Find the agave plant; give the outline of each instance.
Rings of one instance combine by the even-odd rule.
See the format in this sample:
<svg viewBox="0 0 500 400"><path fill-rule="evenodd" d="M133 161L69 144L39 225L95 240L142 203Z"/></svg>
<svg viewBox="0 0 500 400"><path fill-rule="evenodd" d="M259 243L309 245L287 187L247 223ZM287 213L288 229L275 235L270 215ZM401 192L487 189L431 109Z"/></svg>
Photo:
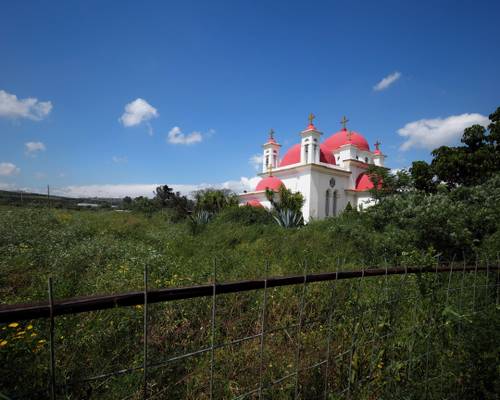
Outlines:
<svg viewBox="0 0 500 400"><path fill-rule="evenodd" d="M284 228L293 228L301 226L304 224L302 213L293 210L287 209L282 209L278 211L272 216L280 226Z"/></svg>
<svg viewBox="0 0 500 400"><path fill-rule="evenodd" d="M189 216L189 219L191 231L193 235L199 232L203 226L209 223L213 216L213 213L211 213L205 210L200 210L202 211L198 211L193 214Z"/></svg>

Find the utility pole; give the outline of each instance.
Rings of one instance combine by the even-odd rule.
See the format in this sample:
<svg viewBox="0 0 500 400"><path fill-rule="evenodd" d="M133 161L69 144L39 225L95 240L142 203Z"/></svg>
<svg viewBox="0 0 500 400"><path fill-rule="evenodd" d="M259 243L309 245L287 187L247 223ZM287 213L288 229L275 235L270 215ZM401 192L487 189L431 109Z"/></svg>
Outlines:
<svg viewBox="0 0 500 400"><path fill-rule="evenodd" d="M50 187L51 186L47 185L47 195L48 205L49 209L51 207L50 198Z"/></svg>

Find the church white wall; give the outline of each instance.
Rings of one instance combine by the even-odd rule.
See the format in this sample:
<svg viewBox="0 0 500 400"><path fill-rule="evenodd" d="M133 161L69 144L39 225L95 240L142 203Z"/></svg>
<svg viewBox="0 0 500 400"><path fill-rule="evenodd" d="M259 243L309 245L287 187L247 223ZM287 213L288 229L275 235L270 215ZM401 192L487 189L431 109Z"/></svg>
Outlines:
<svg viewBox="0 0 500 400"><path fill-rule="evenodd" d="M308 168L303 171L295 174L291 176L278 176L283 182L286 188L290 189L293 192L299 192L303 195L305 200L304 205L302 208L302 212L305 220L307 223L309 221L311 201L311 178L310 169Z"/></svg>

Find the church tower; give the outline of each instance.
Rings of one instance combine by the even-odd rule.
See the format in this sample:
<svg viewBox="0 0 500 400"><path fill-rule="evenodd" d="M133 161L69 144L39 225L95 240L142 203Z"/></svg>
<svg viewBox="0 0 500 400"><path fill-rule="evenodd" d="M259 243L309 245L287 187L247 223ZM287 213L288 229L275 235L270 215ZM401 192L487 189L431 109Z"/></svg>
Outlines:
<svg viewBox="0 0 500 400"><path fill-rule="evenodd" d="M323 134L317 130L313 123L315 116L311 113L309 116L309 125L305 130L300 133L301 137L301 153L300 160L301 164L319 163L320 159L320 136Z"/></svg>
<svg viewBox="0 0 500 400"><path fill-rule="evenodd" d="M384 162L385 156L381 151L379 148L381 143L378 140L375 144L375 148L376 148L373 154L373 160L375 165L383 167L384 166Z"/></svg>
<svg viewBox="0 0 500 400"><path fill-rule="evenodd" d="M274 138L274 131L272 128L269 133L269 137L267 141L263 146L262 172L265 173L270 169L274 169L278 167L279 163L279 152L281 145L276 142Z"/></svg>

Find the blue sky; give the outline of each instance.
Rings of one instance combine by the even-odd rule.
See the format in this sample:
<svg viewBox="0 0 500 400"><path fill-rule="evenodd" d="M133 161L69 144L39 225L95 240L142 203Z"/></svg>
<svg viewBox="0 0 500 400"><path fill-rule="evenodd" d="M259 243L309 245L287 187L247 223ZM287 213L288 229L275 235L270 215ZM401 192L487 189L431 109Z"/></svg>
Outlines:
<svg viewBox="0 0 500 400"><path fill-rule="evenodd" d="M328 136L340 128L339 120L345 113L350 121L348 127L363 134L372 145L378 138L391 168L410 166L412 159L429 159L430 149L435 145L457 143L463 127L475 122L487 123L487 115L500 105L500 54L498 47L500 28L490 17L500 13L499 1L418 1L331 1L319 2L235 1L217 2L21 1L1 3L0 21L0 187L40 190L48 183L59 193L115 195L149 193L152 185L166 183L186 191L204 184L224 184L238 190L257 172L249 160L259 152L271 126L284 149L298 141L298 132L304 128L310 111L317 115L316 126ZM385 77L387 85L374 89ZM130 103L128 117L122 117Z"/></svg>

